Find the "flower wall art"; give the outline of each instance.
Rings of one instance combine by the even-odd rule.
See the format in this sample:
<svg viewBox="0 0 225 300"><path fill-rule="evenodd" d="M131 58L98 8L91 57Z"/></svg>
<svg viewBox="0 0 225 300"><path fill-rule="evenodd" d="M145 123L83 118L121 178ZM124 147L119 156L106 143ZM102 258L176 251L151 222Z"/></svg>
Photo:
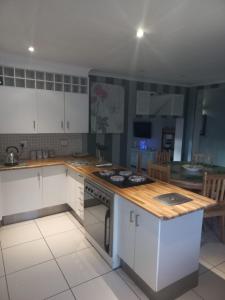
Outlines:
<svg viewBox="0 0 225 300"><path fill-rule="evenodd" d="M93 83L91 89L91 133L99 133L103 134L108 133L123 133L124 129L124 88L118 85L115 85L103 83Z"/></svg>

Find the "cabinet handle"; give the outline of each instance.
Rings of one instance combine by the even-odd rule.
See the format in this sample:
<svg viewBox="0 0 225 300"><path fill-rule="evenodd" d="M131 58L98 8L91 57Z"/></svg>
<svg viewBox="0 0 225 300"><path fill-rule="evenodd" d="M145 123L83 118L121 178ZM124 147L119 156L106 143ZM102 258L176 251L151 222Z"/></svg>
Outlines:
<svg viewBox="0 0 225 300"><path fill-rule="evenodd" d="M37 122L33 121L33 125L34 131L36 128L36 123Z"/></svg>
<svg viewBox="0 0 225 300"><path fill-rule="evenodd" d="M64 127L64 123L65 122L61 121L61 129L65 128Z"/></svg>
<svg viewBox="0 0 225 300"><path fill-rule="evenodd" d="M68 169L66 169L65 174L66 172L66 176L68 176Z"/></svg>
<svg viewBox="0 0 225 300"><path fill-rule="evenodd" d="M71 128L70 127L70 123L71 122L67 121L67 129Z"/></svg>
<svg viewBox="0 0 225 300"><path fill-rule="evenodd" d="M134 221L134 217L133 219L134 213L134 211L130 211L130 223L133 223Z"/></svg>
<svg viewBox="0 0 225 300"><path fill-rule="evenodd" d="M138 215L136 215L135 218L135 226L138 227L139 227L139 222L138 221L140 216Z"/></svg>

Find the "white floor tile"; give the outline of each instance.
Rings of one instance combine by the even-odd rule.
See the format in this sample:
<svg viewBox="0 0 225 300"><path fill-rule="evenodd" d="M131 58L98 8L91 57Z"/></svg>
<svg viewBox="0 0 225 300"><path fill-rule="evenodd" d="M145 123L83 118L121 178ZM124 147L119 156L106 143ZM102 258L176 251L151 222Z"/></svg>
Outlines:
<svg viewBox="0 0 225 300"><path fill-rule="evenodd" d="M3 300L9 300L8 295L6 281L5 277L1 277L0 280L0 299Z"/></svg>
<svg viewBox="0 0 225 300"><path fill-rule="evenodd" d="M0 251L0 277L3 276L4 276L4 269L2 257L1 248Z"/></svg>
<svg viewBox="0 0 225 300"><path fill-rule="evenodd" d="M55 261L50 261L39 265L17 272L7 276L8 280L9 292L11 300L41 300L57 294L63 291L68 290L68 286L64 278Z"/></svg>
<svg viewBox="0 0 225 300"><path fill-rule="evenodd" d="M149 300L149 299L144 293L135 283L121 268L117 270L116 269L117 274L126 282L129 287L133 290L140 300Z"/></svg>
<svg viewBox="0 0 225 300"><path fill-rule="evenodd" d="M199 285L195 288L194 289L195 292L205 300L215 300L213 299L220 300L224 300L225 298L225 283L223 279L211 271L208 272L199 277Z"/></svg>
<svg viewBox="0 0 225 300"><path fill-rule="evenodd" d="M66 213L67 215L70 219L75 225L75 226L79 228L83 228L83 227L77 219L69 212Z"/></svg>
<svg viewBox="0 0 225 300"><path fill-rule="evenodd" d="M225 274L225 262L221 264L216 267L216 268Z"/></svg>
<svg viewBox="0 0 225 300"><path fill-rule="evenodd" d="M201 298L192 291L188 291L188 292L177 298L175 299L178 300L200 300Z"/></svg>
<svg viewBox="0 0 225 300"><path fill-rule="evenodd" d="M38 264L49 260L53 259L53 257L48 247L43 239L42 240L38 240L26 243L5 249L3 249L3 254L6 271L7 274Z"/></svg>
<svg viewBox="0 0 225 300"><path fill-rule="evenodd" d="M62 233L47 237L46 240L52 252L55 257L59 257L65 255L72 254L72 253L86 248L91 247L91 245L84 236L78 228L74 228L73 230Z"/></svg>
<svg viewBox="0 0 225 300"><path fill-rule="evenodd" d="M0 229L0 231L2 230L9 229L22 226L32 224L34 224L34 221L32 220L27 220L29 221L25 221L12 224L2 226Z"/></svg>
<svg viewBox="0 0 225 300"><path fill-rule="evenodd" d="M63 292L55 296L48 298L50 300L75 300L75 299L71 291L69 290L65 292Z"/></svg>
<svg viewBox="0 0 225 300"><path fill-rule="evenodd" d="M207 263L201 260L201 262L199 264L199 275L201 275L206 272L212 269L212 265L210 265Z"/></svg>
<svg viewBox="0 0 225 300"><path fill-rule="evenodd" d="M105 273L110 271L112 269L108 265L93 248L88 248L67 256L64 256L58 259L57 260L66 278L69 283L70 287L73 287L79 284L96 277L104 274Z"/></svg>
<svg viewBox="0 0 225 300"><path fill-rule="evenodd" d="M225 283L225 273L222 271L217 267L214 268L210 270L212 271L212 272L217 275L224 280L224 285Z"/></svg>
<svg viewBox="0 0 225 300"><path fill-rule="evenodd" d="M35 219L35 221L40 220L44 221L45 219L45 221L48 220L64 216L68 213L66 212L61 212L63 213L54 214L43 217L42 217Z"/></svg>
<svg viewBox="0 0 225 300"><path fill-rule="evenodd" d="M214 266L215 266L225 261L225 245L221 243L217 242L211 242L204 244L201 248L200 255L200 259L202 259L208 263Z"/></svg>
<svg viewBox="0 0 225 300"><path fill-rule="evenodd" d="M27 242L32 241L39 239L43 238L42 237L35 223L31 222L33 223L24 224L24 226L20 225L18 226L14 226L0 231L0 238L2 246L2 248L5 248L13 246Z"/></svg>
<svg viewBox="0 0 225 300"><path fill-rule="evenodd" d="M77 300L90 300L88 299L97 300L128 300L126 299L133 300L137 300L138 298L133 292L120 277L116 272L111 272L88 282L73 288L73 291Z"/></svg>
<svg viewBox="0 0 225 300"><path fill-rule="evenodd" d="M69 218L66 214L62 215L58 216L60 217L53 217L53 216L37 219L36 222L44 237L48 236L63 232L71 230L75 228L75 226L74 224Z"/></svg>

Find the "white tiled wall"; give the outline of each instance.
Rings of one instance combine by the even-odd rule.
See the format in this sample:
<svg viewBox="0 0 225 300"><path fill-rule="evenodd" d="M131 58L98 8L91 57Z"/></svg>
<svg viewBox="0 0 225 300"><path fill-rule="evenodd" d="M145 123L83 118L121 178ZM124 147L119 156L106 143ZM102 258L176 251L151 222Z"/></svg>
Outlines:
<svg viewBox="0 0 225 300"><path fill-rule="evenodd" d="M21 155L21 159L30 159L30 150L54 150L57 156L64 155L69 155L75 152L83 152L87 151L83 148L86 148L85 144L86 136L85 134L33 134L13 134L7 135L0 135L0 161L4 160L6 147L9 146L17 146L21 151L20 144L21 141L27 141L27 146ZM61 141L68 141L66 146L61 145Z"/></svg>

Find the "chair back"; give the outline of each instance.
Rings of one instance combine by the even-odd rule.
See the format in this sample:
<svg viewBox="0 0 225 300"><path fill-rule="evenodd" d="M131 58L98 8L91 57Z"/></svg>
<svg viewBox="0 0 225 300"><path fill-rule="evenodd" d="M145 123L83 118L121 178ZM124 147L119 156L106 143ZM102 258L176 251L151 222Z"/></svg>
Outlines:
<svg viewBox="0 0 225 300"><path fill-rule="evenodd" d="M157 179L162 181L169 182L170 178L170 166L168 165L163 166L165 165L154 164L151 162L149 162L148 165L148 176L154 179Z"/></svg>
<svg viewBox="0 0 225 300"><path fill-rule="evenodd" d="M156 162L158 163L162 163L169 162L170 160L170 152L168 151L157 151L156 156Z"/></svg>
<svg viewBox="0 0 225 300"><path fill-rule="evenodd" d="M206 172L204 173L203 184L203 189L202 193L204 197L205 196L215 200L218 202L224 202L225 200L225 175L217 174L209 174Z"/></svg>

